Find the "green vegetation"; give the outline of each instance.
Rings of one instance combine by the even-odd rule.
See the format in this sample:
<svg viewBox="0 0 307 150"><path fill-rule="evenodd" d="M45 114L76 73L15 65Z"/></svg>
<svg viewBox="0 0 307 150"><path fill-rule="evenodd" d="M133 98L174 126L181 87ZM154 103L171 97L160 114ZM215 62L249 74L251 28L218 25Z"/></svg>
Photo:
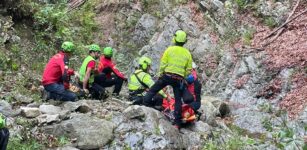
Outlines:
<svg viewBox="0 0 307 150"><path fill-rule="evenodd" d="M255 140L247 137L242 137L238 135L235 135L230 138L224 143L217 143L216 141L212 140L210 140L204 145L203 150L237 150L246 149L246 147L250 147L254 145L256 143Z"/></svg>
<svg viewBox="0 0 307 150"><path fill-rule="evenodd" d="M297 128L296 126L292 127L289 127L286 117L287 115L284 111L282 112L279 111L274 114L273 113L272 118L266 117L262 122L263 126L267 131L271 133L273 138L272 143L276 145L275 146L281 149L299 149L303 147L304 146L304 142L303 138L296 135L295 135ZM274 120L280 123L276 124L276 123L273 125L272 120ZM306 133L306 128L305 131Z"/></svg>
<svg viewBox="0 0 307 150"><path fill-rule="evenodd" d="M64 41L73 41L77 48L75 53L77 56L84 55L88 52L84 50L86 45L93 43L96 35L94 34L97 29L97 25L94 19L95 15L94 10L94 6L96 5L96 1L88 1L81 6L77 11L68 9L66 2L58 2L54 4L46 4L42 7L41 5L38 11L34 15L35 25L34 23L34 28L36 32L34 39L37 44L35 48L31 50L35 53L43 54L38 58L42 58L41 61L48 60L50 56L54 54L59 48L59 45ZM70 63L78 65L80 62L76 63Z"/></svg>
<svg viewBox="0 0 307 150"><path fill-rule="evenodd" d="M265 25L271 28L273 28L277 26L278 24L274 19L273 17L265 17L263 21Z"/></svg>
<svg viewBox="0 0 307 150"><path fill-rule="evenodd" d="M63 136L62 136L59 138L55 138L51 136L47 136L43 139L39 141L34 137L30 135L23 135L25 136L29 136L25 138L21 136L14 136L9 138L9 142L7 148L9 150L42 150L47 148L45 147L54 147L63 146L71 142L69 140L67 137ZM42 137L44 137L43 135Z"/></svg>
<svg viewBox="0 0 307 150"><path fill-rule="evenodd" d="M258 0L234 0L235 4L238 6L238 10L241 12L245 11L253 7L254 7L254 3Z"/></svg>
<svg viewBox="0 0 307 150"><path fill-rule="evenodd" d="M253 35L256 31L256 30L250 27L246 27L244 31L243 32L242 37L244 46L245 45L251 45L251 41L253 37Z"/></svg>
<svg viewBox="0 0 307 150"><path fill-rule="evenodd" d="M24 141L21 137L17 136L18 137L14 136L16 137L10 137L9 140L7 148L7 150L41 150L43 149L43 145L38 142L37 140L31 139Z"/></svg>

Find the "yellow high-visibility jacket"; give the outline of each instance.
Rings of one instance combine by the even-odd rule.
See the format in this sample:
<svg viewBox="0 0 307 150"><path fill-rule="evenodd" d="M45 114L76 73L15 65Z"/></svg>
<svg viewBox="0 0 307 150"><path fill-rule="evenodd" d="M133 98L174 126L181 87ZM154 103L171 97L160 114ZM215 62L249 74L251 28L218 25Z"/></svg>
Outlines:
<svg viewBox="0 0 307 150"><path fill-rule="evenodd" d="M145 87L137 80L136 75L137 75L140 80L141 81L150 88L154 83L154 80L153 82L151 75L147 73L140 69L138 70L136 70L135 73L130 76L130 80L128 84L128 89L131 91L144 90L144 93L146 89L146 87ZM158 94L160 94L164 97L166 97L166 95L162 90L158 92L160 93ZM144 96L145 93L141 94L140 96Z"/></svg>
<svg viewBox="0 0 307 150"><path fill-rule="evenodd" d="M173 73L179 75L183 77L187 77L190 73L192 69L192 57L190 52L186 48L179 46L171 46L167 48L163 54L160 63L159 75L162 75L164 73Z"/></svg>

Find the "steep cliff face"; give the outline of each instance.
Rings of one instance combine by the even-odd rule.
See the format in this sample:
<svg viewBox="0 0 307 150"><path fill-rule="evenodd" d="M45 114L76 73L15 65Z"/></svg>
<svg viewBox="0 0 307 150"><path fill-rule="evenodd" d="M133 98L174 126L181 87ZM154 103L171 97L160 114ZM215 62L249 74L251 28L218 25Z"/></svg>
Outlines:
<svg viewBox="0 0 307 150"><path fill-rule="evenodd" d="M203 84L203 110L206 117L194 126L183 131L185 135L174 132L170 123L165 120L160 113L144 107L128 107L128 103L119 101L112 104L112 99L102 103L96 101L92 102L77 103L89 108L86 115L71 113L58 114L58 116L40 116L33 119L25 119L33 125L43 126L31 133L36 136L41 133L51 135L59 132L57 126L66 133L73 132L69 129L70 125L85 118L94 124L99 123L106 124L106 128L100 129L114 132L105 132L107 139L96 142L80 137L79 133L87 132L89 139L101 138L94 135L95 129L84 131L75 126L73 131L77 135L69 134L70 139L77 137L82 139L70 145L83 149L102 147L106 149L128 148L137 149L170 149L174 148L201 149L214 149L217 144L221 144L227 149L235 148L282 149L299 149L304 145L303 138L306 138L307 110L306 106L307 94L307 51L306 38L307 26L307 13L300 14L306 10L307 2L298 0L294 1L285 0L281 1L265 0L250 1L238 0L201 0L195 1L173 0L158 1L152 0L107 0L97 0L93 1L73 0L63 2L49 1L28 1L30 2L4 0L0 2L1 7L0 14L0 71L1 89L0 98L13 104L13 110L18 110L20 106L30 103L31 107L38 107L41 103L38 90L40 76L45 63L57 50L59 43L64 40L74 40L78 46L78 51L72 59L73 68L77 69L86 53L86 45L96 42L103 46L112 46L116 49L115 59L120 69L124 71L127 75L134 70L136 60L141 56L146 55L153 59L152 69L155 74L159 66L159 60L163 52L172 42L172 37L176 30L181 29L188 33L188 41L185 46L190 50L193 56L193 60L197 63L199 75ZM231 116L219 118L219 105L215 106L215 99L230 106ZM23 125L15 116L18 111L12 114L12 129ZM0 111L5 110L12 110L9 104L3 101ZM269 37L266 37L281 25L290 20L291 21ZM66 107L75 104L59 105L62 111L72 111ZM111 103L117 110L107 107ZM42 121L42 118L46 119L37 125L37 120ZM134 118L129 115L139 114ZM237 142L234 137L240 137ZM105 110L98 110L107 106ZM38 100L38 104L32 103ZM242 146L242 142L248 144Z"/></svg>

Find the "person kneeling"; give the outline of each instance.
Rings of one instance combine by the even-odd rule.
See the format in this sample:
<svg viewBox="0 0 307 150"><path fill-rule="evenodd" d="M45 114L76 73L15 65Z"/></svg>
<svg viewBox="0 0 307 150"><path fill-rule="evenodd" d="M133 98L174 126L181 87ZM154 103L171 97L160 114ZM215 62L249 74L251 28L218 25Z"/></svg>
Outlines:
<svg viewBox="0 0 307 150"><path fill-rule="evenodd" d="M86 95L91 94L92 98L102 100L105 93L105 89L97 83L94 80L96 74L98 74L98 72L95 66L96 66L96 62L95 60L99 58L100 52L100 48L98 45L94 44L91 44L89 50L89 54L84 60L81 67L79 72L80 76L80 85Z"/></svg>
<svg viewBox="0 0 307 150"><path fill-rule="evenodd" d="M143 98L146 93L150 87L154 84L154 82L150 74L148 73L150 69L151 63L152 62L151 59L145 56L144 56L140 58L138 62L139 66L137 70L131 75L130 80L128 84L129 94L129 100L130 100L136 105L142 105L143 103ZM153 97L153 99L150 104L151 106L158 109L161 108L162 104L163 98L166 98L166 94L161 90L160 92Z"/></svg>
<svg viewBox="0 0 307 150"><path fill-rule="evenodd" d="M73 53L75 49L74 47L75 47L73 43L67 41L62 44L61 49L61 50L50 59L45 68L43 73L42 82L43 87L44 85L44 90L42 94L42 96L43 100L47 100L51 99L63 101L76 101L77 99L77 95L69 90L70 86L70 84L69 84L71 76L75 74L76 73L72 70L74 69L69 68L69 58Z"/></svg>
<svg viewBox="0 0 307 150"><path fill-rule="evenodd" d="M197 77L197 74L195 69L193 68L192 72L191 73L186 79L187 83L188 83L187 87L184 91L183 93L183 97L184 103L189 105L189 106L193 108L194 112L199 113L197 110L200 108L201 104L201 90L202 86Z"/></svg>

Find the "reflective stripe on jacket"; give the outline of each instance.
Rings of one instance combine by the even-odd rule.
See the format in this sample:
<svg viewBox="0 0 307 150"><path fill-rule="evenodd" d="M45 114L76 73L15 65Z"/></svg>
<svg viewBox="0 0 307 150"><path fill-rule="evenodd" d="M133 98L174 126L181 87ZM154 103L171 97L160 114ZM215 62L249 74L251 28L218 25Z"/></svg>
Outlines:
<svg viewBox="0 0 307 150"><path fill-rule="evenodd" d="M186 48L179 46L170 46L172 47L168 47L163 54L163 55L160 62L160 66L159 75L163 75L162 74L167 72L169 73L173 73L179 75L183 77L187 77L190 72L191 72L192 68L192 57L190 52Z"/></svg>
<svg viewBox="0 0 307 150"><path fill-rule="evenodd" d="M151 75L147 73L140 69L139 69L135 71L135 73L130 76L130 80L128 84L128 89L131 91L144 90L145 92L146 88L147 87L145 87L140 83L136 77L137 74L137 76L140 80L141 81L150 88L154 83L154 80L153 82ZM160 93L163 97L166 97L166 95L162 90L158 92ZM143 94L142 96L144 96Z"/></svg>

